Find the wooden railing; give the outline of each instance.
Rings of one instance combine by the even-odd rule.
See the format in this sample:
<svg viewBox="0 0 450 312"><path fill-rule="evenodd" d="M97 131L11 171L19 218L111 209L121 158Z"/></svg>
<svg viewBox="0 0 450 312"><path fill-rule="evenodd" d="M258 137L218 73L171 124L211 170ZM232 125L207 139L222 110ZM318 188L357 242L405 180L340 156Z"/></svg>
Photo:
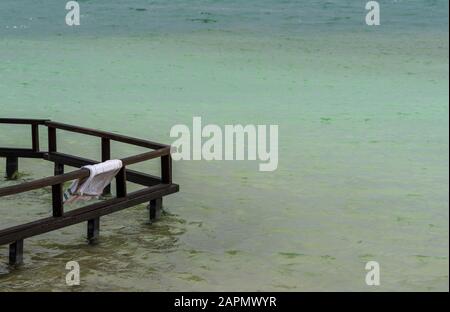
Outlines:
<svg viewBox="0 0 450 312"><path fill-rule="evenodd" d="M150 221L158 218L161 212L163 196L171 194L179 191L179 186L172 183L172 168L170 152L170 146L150 141L98 130L59 123L44 119L18 119L0 118L0 124L15 124L31 126L32 141L31 148L22 148L0 147L0 157L6 158L6 178L11 179L17 176L19 158L41 158L54 163L54 176L44 178L11 186L0 188L0 197L9 196L46 187L52 187L52 217L5 229L0 231L0 245L10 243L10 264L18 264L22 263L23 245L23 239L88 220L88 239L91 244L97 241L99 233L100 216L150 201ZM115 141L151 149L153 150L121 159L123 166L116 176L116 197L64 213L63 186L65 182L89 176L89 170L80 167L106 161L111 158L111 141ZM97 161L57 152L57 131L68 131L101 138L101 160ZM161 165L161 176L156 176L128 169L127 166L160 157ZM48 136L48 151L41 151L39 143L39 126L47 127ZM127 192L127 181L139 184L146 188L132 193ZM64 166L82 168L68 173L64 173ZM112 189L108 185L105 189L105 194L110 194Z"/></svg>

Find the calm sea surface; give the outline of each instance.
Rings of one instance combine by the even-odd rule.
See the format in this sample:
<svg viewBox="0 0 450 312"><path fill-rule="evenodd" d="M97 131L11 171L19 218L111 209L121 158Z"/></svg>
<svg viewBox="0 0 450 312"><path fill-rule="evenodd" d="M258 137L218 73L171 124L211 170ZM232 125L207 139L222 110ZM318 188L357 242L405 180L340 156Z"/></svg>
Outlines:
<svg viewBox="0 0 450 312"><path fill-rule="evenodd" d="M76 290L97 291L129 290L144 291L212 290L321 291L426 290L449 291L449 136L448 104L449 88L448 2L443 0L381 1L381 26L371 28L365 24L365 1L323 0L181 1L81 1L81 27L68 27L65 23L65 1L0 1L0 117L45 118L170 143L169 131L174 124L192 124L192 116L201 116L205 124L279 124L279 167L275 172L259 172L257 161L186 161L174 163L174 180L182 191L165 199L166 216L156 224L148 225L145 204L102 218L101 243L93 247L85 243L85 223L25 240L25 266L15 271L7 266L7 246L0 246L0 291L35 290L74 290L65 284L65 262L75 260L81 265L81 284ZM47 189L0 199L0 229L50 215L52 194ZM96 138L63 134L59 143L61 151L98 159L100 147ZM28 128L0 125L0 146L28 147L31 141ZM37 160L20 160L21 183L52 174L52 164ZM381 285L377 288L365 286L365 264L372 259L381 264ZM140 151L121 144L112 145L114 157L123 157ZM135 167L150 173L158 172L157 161ZM18 183L0 179L0 187Z"/></svg>

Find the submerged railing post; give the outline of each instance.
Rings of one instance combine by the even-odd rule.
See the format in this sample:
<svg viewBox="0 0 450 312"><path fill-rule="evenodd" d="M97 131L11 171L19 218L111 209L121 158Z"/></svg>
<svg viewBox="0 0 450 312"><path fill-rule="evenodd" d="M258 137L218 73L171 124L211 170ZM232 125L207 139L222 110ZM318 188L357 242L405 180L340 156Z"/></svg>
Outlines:
<svg viewBox="0 0 450 312"><path fill-rule="evenodd" d="M167 155L161 156L161 179L162 183L168 184L172 183L172 172L171 161L172 161L170 153ZM157 220L161 217L163 200L161 196L161 198L157 198L150 201L149 206L149 219L150 223Z"/></svg>
<svg viewBox="0 0 450 312"><path fill-rule="evenodd" d="M7 157L6 160L6 178L10 180L12 180L17 179L18 167L18 157Z"/></svg>
<svg viewBox="0 0 450 312"><path fill-rule="evenodd" d="M12 265L19 265L23 263L23 240L19 240L9 245L9 264Z"/></svg>
<svg viewBox="0 0 450 312"><path fill-rule="evenodd" d="M88 220L87 233L87 238L89 242L89 244L93 244L97 243L99 238L100 224L100 218L98 217L93 219Z"/></svg>
<svg viewBox="0 0 450 312"><path fill-rule="evenodd" d="M100 217L88 220L87 227L87 237L89 244L94 244L98 243L100 231ZM110 160L110 140L102 137L101 142L101 154L102 162ZM103 195L111 195L111 186L109 185L104 188Z"/></svg>
<svg viewBox="0 0 450 312"><path fill-rule="evenodd" d="M150 201L149 210L149 219L150 223L157 220L161 217L162 207L162 197Z"/></svg>

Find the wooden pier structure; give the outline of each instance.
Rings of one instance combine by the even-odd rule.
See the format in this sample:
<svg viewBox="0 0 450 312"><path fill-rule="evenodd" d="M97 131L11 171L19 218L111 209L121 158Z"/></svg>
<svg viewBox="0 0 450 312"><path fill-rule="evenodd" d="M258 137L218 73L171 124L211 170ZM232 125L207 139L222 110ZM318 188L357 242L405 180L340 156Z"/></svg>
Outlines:
<svg viewBox="0 0 450 312"><path fill-rule="evenodd" d="M46 160L54 163L54 175L44 178L11 186L0 188L0 198L47 187L51 187L52 195L52 216L35 221L4 229L0 229L0 245L9 244L9 264L14 265L22 264L23 259L24 239L83 222L87 222L87 237L90 244L95 242L99 239L100 217L118 211L144 203L149 202L149 215L150 221L157 219L161 213L163 197L179 191L179 185L172 183L172 161L170 153L170 146L150 141L98 130L60 123L44 119L32 119L0 118L0 124L10 124L29 126L31 130L31 148L22 148L0 147L0 158L6 158L6 178L11 179L17 178L20 158L34 158ZM91 165L109 160L111 156L111 141L120 142L150 149L150 151L121 159L123 166L115 178L116 189L114 197L78 208L64 213L63 192L63 183L73 180L88 177L90 173L88 169L81 168L86 165ZM57 147L57 131L68 131L100 138L101 148L101 159L98 161L58 152ZM128 166L159 157L161 165L160 176L156 176L125 168ZM40 150L39 137L39 128L47 128L48 138L48 151ZM127 192L127 181L138 184L145 188L133 192ZM71 172L65 173L65 166L80 168ZM103 193L111 193L110 185Z"/></svg>

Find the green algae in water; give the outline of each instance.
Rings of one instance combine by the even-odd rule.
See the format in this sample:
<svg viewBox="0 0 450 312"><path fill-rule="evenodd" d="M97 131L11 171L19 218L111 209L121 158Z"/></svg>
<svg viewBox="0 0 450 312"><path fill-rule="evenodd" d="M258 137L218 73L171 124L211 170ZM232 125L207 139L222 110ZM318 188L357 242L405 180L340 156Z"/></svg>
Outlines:
<svg viewBox="0 0 450 312"><path fill-rule="evenodd" d="M217 20L209 18L193 18L195 19L190 19L190 21L195 22L199 22L207 24L212 23L217 23Z"/></svg>
<svg viewBox="0 0 450 312"><path fill-rule="evenodd" d="M298 257L302 257L305 256L305 255L301 253L289 252L279 252L278 254L284 257L289 259L293 259Z"/></svg>

